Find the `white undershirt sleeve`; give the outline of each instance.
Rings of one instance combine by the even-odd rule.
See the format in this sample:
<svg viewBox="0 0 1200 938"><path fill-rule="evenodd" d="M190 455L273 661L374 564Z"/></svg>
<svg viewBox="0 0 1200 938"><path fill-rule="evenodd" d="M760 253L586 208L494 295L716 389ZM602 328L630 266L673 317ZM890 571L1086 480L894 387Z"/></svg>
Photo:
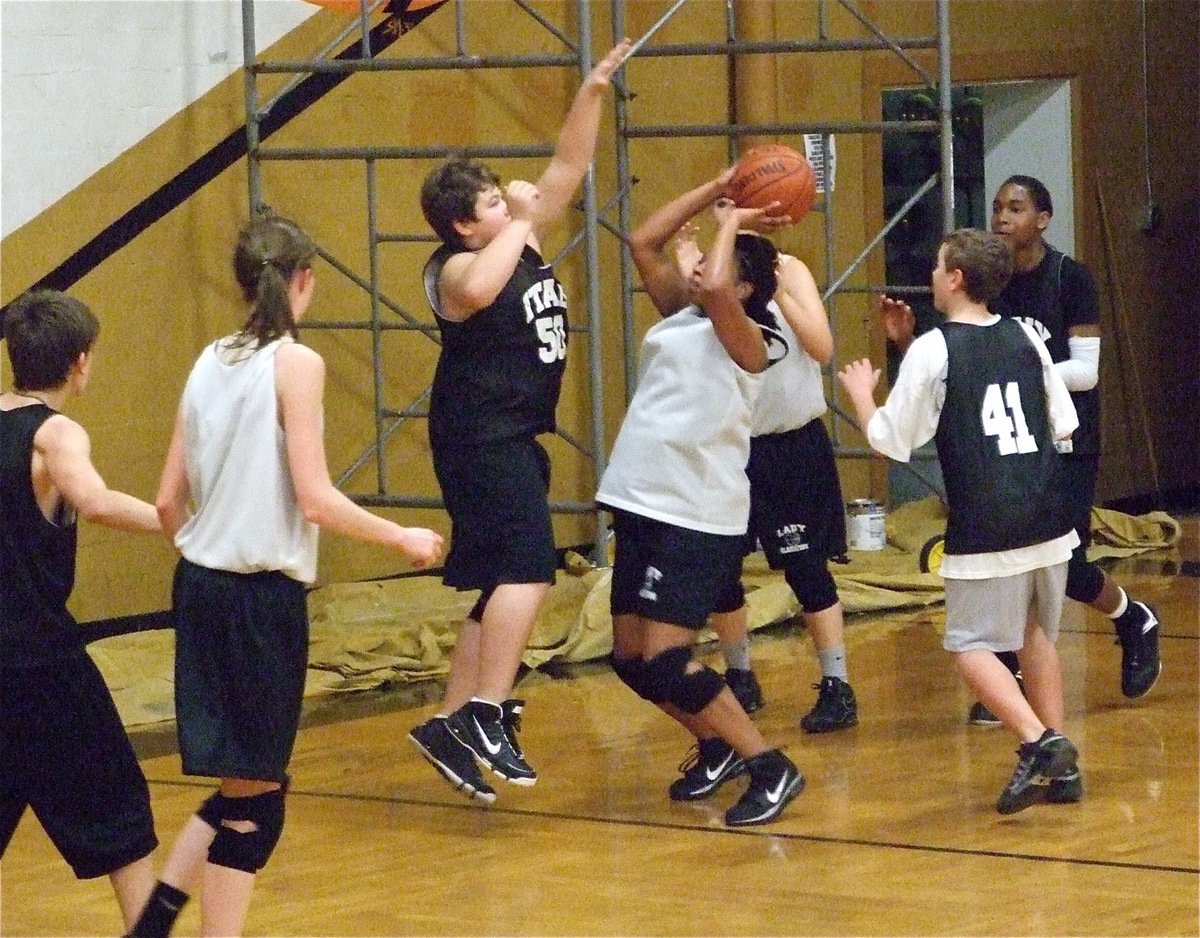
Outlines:
<svg viewBox="0 0 1200 938"><path fill-rule="evenodd" d="M1071 336L1068 341L1070 355L1068 359L1056 363L1056 368L1070 391L1079 392L1090 390L1097 386L1100 349L1100 336L1085 337Z"/></svg>

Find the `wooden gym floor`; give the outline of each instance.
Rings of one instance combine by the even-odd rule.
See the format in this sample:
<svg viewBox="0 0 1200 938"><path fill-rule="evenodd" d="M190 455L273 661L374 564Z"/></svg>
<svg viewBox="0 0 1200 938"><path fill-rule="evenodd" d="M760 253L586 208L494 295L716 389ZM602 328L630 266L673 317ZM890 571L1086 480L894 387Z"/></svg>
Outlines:
<svg viewBox="0 0 1200 938"><path fill-rule="evenodd" d="M1037 806L1005 819L992 806L1015 765L1015 742L1005 731L965 725L969 699L940 643L942 609L850 619L847 629L850 674L859 699L861 725L850 731L815 737L800 732L796 720L813 702L818 671L808 638L793 623L754 634L752 651L768 704L756 719L770 742L784 745L808 778L807 788L775 825L726 830L720 816L746 783L732 782L709 802L672 804L665 792L689 743L683 732L634 696L600 665L557 676L529 674L517 689L528 700L522 743L542 779L530 790L494 781L500 797L491 808L477 807L450 789L404 740L407 731L434 712L434 687L318 702L307 716L295 753L287 827L273 859L260 876L247 928L251 935L1197 935L1200 931L1200 863L1198 859L1198 673L1200 538L1193 518L1178 551L1121 562L1112 571L1132 595L1155 604L1162 621L1163 676L1147 697L1131 703L1119 694L1119 653L1108 621L1070 603L1060 639L1068 702L1067 733L1079 746L1086 793L1078 806ZM0 935L118 935L121 923L106 879L77 883L28 812L0 870ZM210 788L182 776L163 729L134 735L150 784L160 837L167 845ZM181 916L177 934L196 935L199 919L195 901Z"/></svg>

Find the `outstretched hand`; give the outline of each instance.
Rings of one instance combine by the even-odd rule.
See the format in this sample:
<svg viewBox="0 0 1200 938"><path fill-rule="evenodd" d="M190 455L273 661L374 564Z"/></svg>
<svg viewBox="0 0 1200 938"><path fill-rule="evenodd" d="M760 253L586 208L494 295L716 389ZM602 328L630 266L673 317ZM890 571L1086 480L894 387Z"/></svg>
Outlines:
<svg viewBox="0 0 1200 938"><path fill-rule="evenodd" d="M847 364L838 374L839 380L851 398L856 402L862 399L870 400L881 377L881 369L874 369L869 359L863 358Z"/></svg>
<svg viewBox="0 0 1200 938"><path fill-rule="evenodd" d="M902 300L894 299L886 296L881 297L880 310L886 335L902 352L906 350L913 340L916 326L915 314L909 305Z"/></svg>
<svg viewBox="0 0 1200 938"><path fill-rule="evenodd" d="M610 83L613 73L622 65L632 46L632 41L628 38L624 38L615 46L594 66L587 79L587 83L599 86L606 86Z"/></svg>
<svg viewBox="0 0 1200 938"><path fill-rule="evenodd" d="M713 213L718 225L732 212L738 212L738 230L745 230L767 235L787 227L793 223L791 217L786 215L768 214L782 204L776 201L761 209L740 208L727 196L722 196L713 204Z"/></svg>

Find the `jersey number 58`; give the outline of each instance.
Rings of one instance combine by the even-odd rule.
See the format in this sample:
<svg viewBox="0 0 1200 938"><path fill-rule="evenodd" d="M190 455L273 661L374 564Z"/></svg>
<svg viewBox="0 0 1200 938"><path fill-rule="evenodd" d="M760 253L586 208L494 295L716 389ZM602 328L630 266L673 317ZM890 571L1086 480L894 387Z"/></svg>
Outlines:
<svg viewBox="0 0 1200 938"><path fill-rule="evenodd" d="M542 361L548 364L564 359L566 354L567 340L564 319L561 314L557 314L552 317L544 317L536 319L536 327L539 339L543 343L539 349L539 356Z"/></svg>

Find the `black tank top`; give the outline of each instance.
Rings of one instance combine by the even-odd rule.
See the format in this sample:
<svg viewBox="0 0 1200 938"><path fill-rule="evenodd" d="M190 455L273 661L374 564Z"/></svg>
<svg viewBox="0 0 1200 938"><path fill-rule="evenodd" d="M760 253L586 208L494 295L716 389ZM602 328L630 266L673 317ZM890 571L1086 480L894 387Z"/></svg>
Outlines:
<svg viewBox="0 0 1200 938"><path fill-rule="evenodd" d="M429 420L430 441L443 446L462 446L554 431L555 413L562 382L568 337L566 300L563 287L536 251L526 245L512 277L492 303L459 323L440 316L437 286L443 264L456 252L444 246L433 253L424 271L425 289L441 330L442 348L433 381Z"/></svg>
<svg viewBox="0 0 1200 938"><path fill-rule="evenodd" d="M34 436L43 423L57 412L41 404L0 412L0 667L26 666L48 661L83 645L81 632L65 605L74 585L77 529L73 512L65 504L56 523L46 520L34 497L31 469Z"/></svg>
<svg viewBox="0 0 1200 938"><path fill-rule="evenodd" d="M1002 316L1020 319L1033 326L1046 345L1054 363L1070 359L1069 339L1071 327L1097 324L1098 312L1094 283L1086 267L1053 248L1048 247L1042 260L1032 271L1014 273L1003 291L988 304L989 311ZM1079 418L1079 426L1072 437L1072 454L1079 456L1096 456L1100 448L1100 395L1098 386L1087 391L1070 393Z"/></svg>
<svg viewBox="0 0 1200 938"><path fill-rule="evenodd" d="M946 391L935 440L944 475L949 513L944 551L948 554L986 553L1035 545L1066 534L1071 528L1062 507L1061 488L1055 475L1059 462L1053 447L1040 356L1019 323L1003 318L990 327L949 321L940 325L949 352Z"/></svg>

